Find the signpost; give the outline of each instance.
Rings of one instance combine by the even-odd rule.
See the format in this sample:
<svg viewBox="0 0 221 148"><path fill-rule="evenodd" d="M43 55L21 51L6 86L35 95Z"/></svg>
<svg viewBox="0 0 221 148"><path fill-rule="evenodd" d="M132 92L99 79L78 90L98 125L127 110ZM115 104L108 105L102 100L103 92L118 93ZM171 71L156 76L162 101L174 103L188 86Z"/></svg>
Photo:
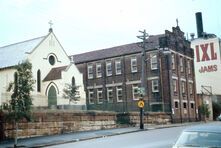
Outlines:
<svg viewBox="0 0 221 148"><path fill-rule="evenodd" d="M145 104L143 100L144 99L140 99L138 102L138 106L140 109L140 129L144 129L143 118L143 109Z"/></svg>

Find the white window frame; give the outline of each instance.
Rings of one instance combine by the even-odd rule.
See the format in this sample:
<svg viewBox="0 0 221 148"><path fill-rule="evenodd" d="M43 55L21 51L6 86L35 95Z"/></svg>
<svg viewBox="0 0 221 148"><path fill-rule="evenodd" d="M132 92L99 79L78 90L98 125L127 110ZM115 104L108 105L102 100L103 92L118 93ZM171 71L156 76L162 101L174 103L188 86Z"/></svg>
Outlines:
<svg viewBox="0 0 221 148"><path fill-rule="evenodd" d="M94 92L92 89L89 89L88 92L89 104L94 104ZM91 99L91 94L93 97ZM91 101L92 99L93 101Z"/></svg>
<svg viewBox="0 0 221 148"><path fill-rule="evenodd" d="M139 94L138 90L139 90L138 84L133 84L132 87L132 92L133 100L139 100Z"/></svg>
<svg viewBox="0 0 221 148"><path fill-rule="evenodd" d="M194 109L195 103L196 102L190 102L190 108L193 109ZM193 105L193 106L192 107L192 105Z"/></svg>
<svg viewBox="0 0 221 148"><path fill-rule="evenodd" d="M186 109L188 108L188 105L186 101L183 101L183 108Z"/></svg>
<svg viewBox="0 0 221 148"><path fill-rule="evenodd" d="M107 76L111 76L112 74L112 65L111 61L107 61L106 64L106 74Z"/></svg>
<svg viewBox="0 0 221 148"><path fill-rule="evenodd" d="M102 104L103 102L103 93L102 88L98 88L97 91L97 100L98 104ZM101 100L102 100L102 101L101 102Z"/></svg>
<svg viewBox="0 0 221 148"><path fill-rule="evenodd" d="M172 80L173 82L172 81L173 85L173 91L176 92L177 92L177 80L175 79Z"/></svg>
<svg viewBox="0 0 221 148"><path fill-rule="evenodd" d="M136 57L132 57L131 60L131 72L134 73L138 71L137 68L137 58Z"/></svg>
<svg viewBox="0 0 221 148"><path fill-rule="evenodd" d="M184 58L180 56L180 71L183 72L184 72Z"/></svg>
<svg viewBox="0 0 221 148"><path fill-rule="evenodd" d="M101 63L96 63L96 77L98 78L102 77Z"/></svg>
<svg viewBox="0 0 221 148"><path fill-rule="evenodd" d="M181 89L183 94L186 92L185 89L186 91L185 86L185 81L181 81Z"/></svg>
<svg viewBox="0 0 221 148"><path fill-rule="evenodd" d="M107 90L107 98L109 103L113 103L113 88L112 87L108 87ZM110 96L110 94L111 94L111 95ZM111 98L111 99L110 100L110 98Z"/></svg>
<svg viewBox="0 0 221 148"><path fill-rule="evenodd" d="M187 62L188 74L191 74L191 70L190 61L189 59Z"/></svg>
<svg viewBox="0 0 221 148"><path fill-rule="evenodd" d="M151 70L155 70L158 69L158 64L157 55L155 54L151 54L150 56L151 66Z"/></svg>
<svg viewBox="0 0 221 148"><path fill-rule="evenodd" d="M122 86L117 86L116 89L117 102L123 102L123 91ZM121 96L119 94L120 90L121 92ZM118 97L122 97L122 99L118 99L120 98Z"/></svg>
<svg viewBox="0 0 221 148"><path fill-rule="evenodd" d="M115 63L115 69L116 75L118 75L122 74L122 71L121 60L116 60Z"/></svg>
<svg viewBox="0 0 221 148"><path fill-rule="evenodd" d="M193 95L193 83L189 83L189 94L192 95Z"/></svg>
<svg viewBox="0 0 221 148"><path fill-rule="evenodd" d="M88 70L87 68L88 72L88 79L93 79L93 66L94 65L90 64L88 66Z"/></svg>
<svg viewBox="0 0 221 148"><path fill-rule="evenodd" d="M179 101L174 101L174 108L177 109L179 108ZM177 106L176 108L176 104L177 102Z"/></svg>
<svg viewBox="0 0 221 148"><path fill-rule="evenodd" d="M175 54L172 54L171 57L172 61L171 59L172 66L172 69L175 69Z"/></svg>
<svg viewBox="0 0 221 148"><path fill-rule="evenodd" d="M155 79L150 82L152 83L152 92L159 92L159 80L158 79ZM157 87L155 88L155 87ZM157 88L157 89L156 88Z"/></svg>

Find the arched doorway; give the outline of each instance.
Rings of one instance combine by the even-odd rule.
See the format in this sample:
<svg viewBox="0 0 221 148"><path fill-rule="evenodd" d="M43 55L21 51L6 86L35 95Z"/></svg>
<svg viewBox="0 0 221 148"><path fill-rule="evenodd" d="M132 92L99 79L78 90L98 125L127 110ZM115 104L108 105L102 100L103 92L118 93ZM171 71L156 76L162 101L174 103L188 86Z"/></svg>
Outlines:
<svg viewBox="0 0 221 148"><path fill-rule="evenodd" d="M57 95L55 87L52 85L49 90L48 93L48 107L56 107L57 105Z"/></svg>

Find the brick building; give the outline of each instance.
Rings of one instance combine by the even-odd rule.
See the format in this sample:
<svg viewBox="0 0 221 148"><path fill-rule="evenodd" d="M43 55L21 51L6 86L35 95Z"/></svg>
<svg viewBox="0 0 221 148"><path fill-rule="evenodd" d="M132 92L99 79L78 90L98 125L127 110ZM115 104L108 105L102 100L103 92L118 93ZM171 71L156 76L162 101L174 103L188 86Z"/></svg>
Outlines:
<svg viewBox="0 0 221 148"><path fill-rule="evenodd" d="M175 121L190 121L197 119L197 106L196 102L195 81L193 60L194 56L193 50L190 47L190 42L185 39L184 34L180 29L179 26L172 28L172 32L166 30L164 34L150 36L147 40L145 70L146 89L147 94L144 98L145 104L144 111L148 111L157 112L162 111L171 113L171 118ZM142 68L141 63L141 54L142 48L138 45L141 43L133 43L106 49L98 50L81 54L71 56L70 58L74 61L79 70L83 73L84 84L87 98L86 101L88 110L107 110L121 112L139 111L137 104L139 99L138 88L141 87L141 74ZM165 54L165 50L170 51Z"/></svg>

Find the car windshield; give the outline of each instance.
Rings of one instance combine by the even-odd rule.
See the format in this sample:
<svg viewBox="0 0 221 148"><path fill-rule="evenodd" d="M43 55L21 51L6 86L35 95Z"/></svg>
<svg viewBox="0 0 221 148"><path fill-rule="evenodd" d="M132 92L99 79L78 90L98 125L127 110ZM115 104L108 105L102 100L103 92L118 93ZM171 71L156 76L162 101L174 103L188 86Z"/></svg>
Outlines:
<svg viewBox="0 0 221 148"><path fill-rule="evenodd" d="M221 134L219 133L200 132L183 132L177 141L175 145L178 147L182 146L191 147L221 147Z"/></svg>

